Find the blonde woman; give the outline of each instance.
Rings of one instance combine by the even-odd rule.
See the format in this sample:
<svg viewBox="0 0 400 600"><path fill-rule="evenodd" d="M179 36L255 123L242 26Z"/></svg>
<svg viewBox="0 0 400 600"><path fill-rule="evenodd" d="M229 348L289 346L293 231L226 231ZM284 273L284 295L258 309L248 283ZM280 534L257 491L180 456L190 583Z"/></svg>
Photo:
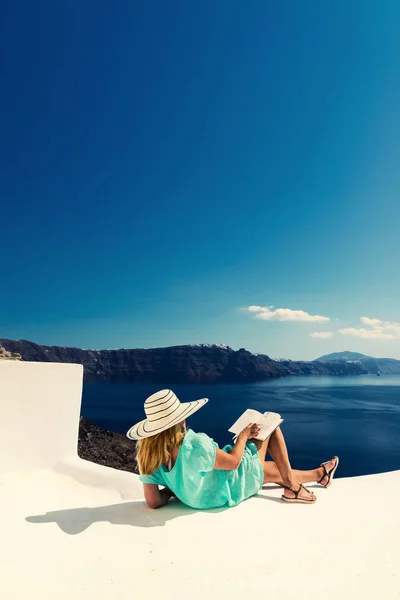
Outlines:
<svg viewBox="0 0 400 600"><path fill-rule="evenodd" d="M252 439L259 433L259 427L252 423L241 432L234 446L226 446L222 449L207 435L186 429L186 419L206 404L207 399L182 404L171 390L161 390L145 400L144 408L147 418L132 427L126 437L137 441L137 459L146 502L149 507L155 509L164 506L173 495L189 507L197 509L210 509L226 506L234 506L259 492L263 484L275 483L284 487L282 498L284 502L311 504L316 501L316 496L304 487L303 483L314 481L327 488L331 483L339 462L337 457L320 465L320 467L309 471L298 471L291 468L284 438L279 427L262 443ZM268 450L275 462L265 460Z"/></svg>

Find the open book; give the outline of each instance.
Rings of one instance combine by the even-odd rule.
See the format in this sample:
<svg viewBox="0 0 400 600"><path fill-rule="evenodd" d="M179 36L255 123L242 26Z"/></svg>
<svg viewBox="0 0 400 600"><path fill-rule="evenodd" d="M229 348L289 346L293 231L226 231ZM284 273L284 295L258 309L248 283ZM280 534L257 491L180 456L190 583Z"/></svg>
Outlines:
<svg viewBox="0 0 400 600"><path fill-rule="evenodd" d="M253 439L263 441L274 432L277 427L284 421L279 414L271 412L266 412L263 414L256 410L251 409L247 409L232 426L229 430L229 432L234 433L236 438L243 429L251 423L259 424L260 428L260 433Z"/></svg>

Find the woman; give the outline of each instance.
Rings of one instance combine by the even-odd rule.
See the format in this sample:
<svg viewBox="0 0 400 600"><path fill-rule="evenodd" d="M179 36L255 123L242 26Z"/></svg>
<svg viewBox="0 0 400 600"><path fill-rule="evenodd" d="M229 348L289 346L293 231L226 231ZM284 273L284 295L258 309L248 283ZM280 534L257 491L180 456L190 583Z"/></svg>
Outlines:
<svg viewBox="0 0 400 600"><path fill-rule="evenodd" d="M311 504L316 501L316 496L303 486L304 482L316 481L326 489L331 483L339 462L337 457L322 464L319 468L308 471L296 471L291 468L284 438L279 426L263 443L253 439L260 432L257 424L249 424L239 435L234 446L226 446L221 450L209 436L186 429L186 419L207 403L207 399L182 404L171 390L162 390L147 398L144 407L147 418L134 426L127 432L127 437L137 441L137 459L146 502L150 508L161 508L174 496L190 507L197 509L210 509L225 506L234 506L260 491L264 483L275 483L285 487L282 500L286 502ZM269 450L274 462L264 460Z"/></svg>

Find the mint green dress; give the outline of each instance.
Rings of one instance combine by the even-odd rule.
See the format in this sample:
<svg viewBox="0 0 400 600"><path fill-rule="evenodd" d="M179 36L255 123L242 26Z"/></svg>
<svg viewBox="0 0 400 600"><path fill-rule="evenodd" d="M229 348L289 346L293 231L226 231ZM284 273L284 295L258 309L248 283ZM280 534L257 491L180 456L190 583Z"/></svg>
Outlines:
<svg viewBox="0 0 400 600"><path fill-rule="evenodd" d="M152 475L140 475L140 480L144 483L155 484L169 488L180 501L192 508L206 510L226 506L234 506L259 492L263 483L263 470L257 452L256 445L248 441L240 465L237 470L227 471L214 469L217 443L205 434L197 433L189 429L186 434L182 443L174 466L169 470L163 465ZM228 453L233 447L229 445L222 449Z"/></svg>

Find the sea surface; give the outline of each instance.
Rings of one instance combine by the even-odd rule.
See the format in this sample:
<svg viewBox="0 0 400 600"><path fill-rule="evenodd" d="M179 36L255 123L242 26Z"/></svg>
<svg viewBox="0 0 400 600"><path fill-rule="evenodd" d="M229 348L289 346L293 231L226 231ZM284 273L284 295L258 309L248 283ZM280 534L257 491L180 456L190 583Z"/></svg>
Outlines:
<svg viewBox="0 0 400 600"><path fill-rule="evenodd" d="M337 476L344 477L385 472L400 469L400 376L368 376L353 377L290 377L254 384L200 385L138 384L100 382L84 384L82 416L102 427L114 431L124 433L136 422L144 418L143 403L147 396L162 388L172 388L183 402L208 397L209 403L189 419L187 425L196 431L203 431L215 439L221 446L231 441L231 435L227 430L246 408L253 408L263 412L268 410L280 413L284 419L282 427L287 443L292 466L301 469L313 468L336 454L341 458Z"/></svg>

